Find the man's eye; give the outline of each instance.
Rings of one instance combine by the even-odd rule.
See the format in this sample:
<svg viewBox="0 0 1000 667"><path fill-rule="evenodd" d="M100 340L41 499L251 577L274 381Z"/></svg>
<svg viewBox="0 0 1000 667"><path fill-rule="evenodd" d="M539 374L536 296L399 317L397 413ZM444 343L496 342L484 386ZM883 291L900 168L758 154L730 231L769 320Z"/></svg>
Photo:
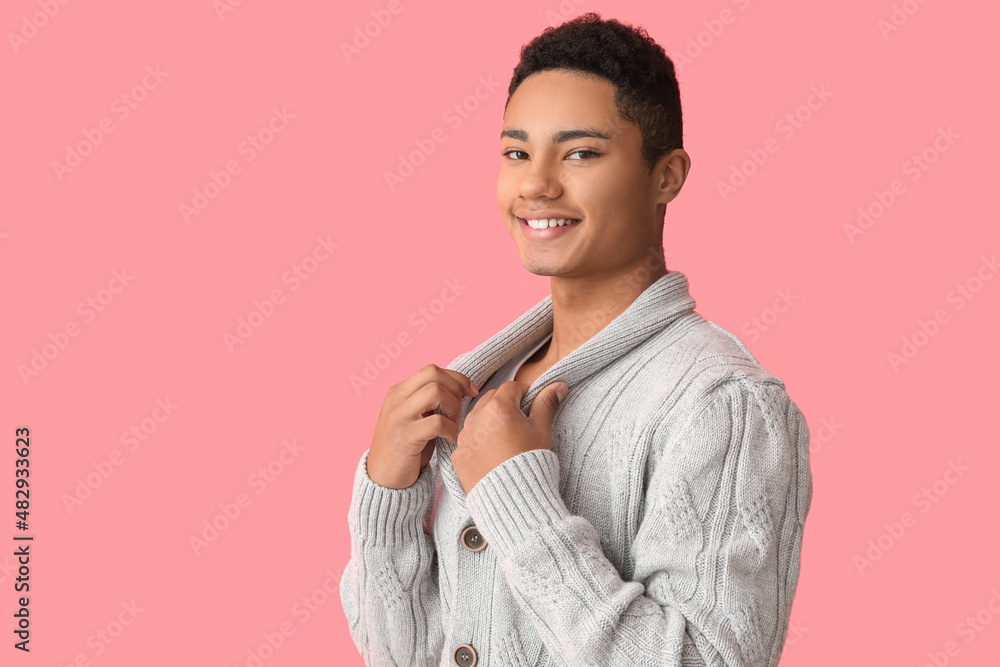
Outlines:
<svg viewBox="0 0 1000 667"><path fill-rule="evenodd" d="M600 155L600 153L590 150L584 149L580 149L570 153L569 155L580 155L580 157L575 160L580 161L589 160ZM514 156L515 153L519 153L527 157L525 151L518 149L510 149L501 154L505 157L510 157L517 161L521 161L526 158L519 158Z"/></svg>

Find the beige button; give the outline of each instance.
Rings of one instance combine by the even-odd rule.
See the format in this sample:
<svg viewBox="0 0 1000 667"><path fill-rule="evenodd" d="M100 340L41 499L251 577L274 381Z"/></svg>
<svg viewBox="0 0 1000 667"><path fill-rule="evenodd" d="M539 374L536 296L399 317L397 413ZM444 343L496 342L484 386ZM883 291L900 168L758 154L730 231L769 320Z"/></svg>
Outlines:
<svg viewBox="0 0 1000 667"><path fill-rule="evenodd" d="M486 541L478 530L475 525L470 525L461 533L461 544L468 550L474 552L482 551L487 545Z"/></svg>
<svg viewBox="0 0 1000 667"><path fill-rule="evenodd" d="M478 655L474 648L468 644L461 644L454 649L453 654L453 664L459 667L475 667L478 662Z"/></svg>

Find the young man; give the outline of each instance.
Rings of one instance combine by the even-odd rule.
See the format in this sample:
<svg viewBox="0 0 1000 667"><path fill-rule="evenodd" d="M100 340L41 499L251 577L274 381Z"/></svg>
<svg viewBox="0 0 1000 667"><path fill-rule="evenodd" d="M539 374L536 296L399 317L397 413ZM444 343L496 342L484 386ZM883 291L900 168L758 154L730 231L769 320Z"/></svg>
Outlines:
<svg viewBox="0 0 1000 667"><path fill-rule="evenodd" d="M691 164L682 146L681 106L673 64L645 32L592 13L546 31L525 47L511 81L501 137L502 159L497 191L501 214L529 272L550 276L551 294L477 348L456 358L446 369L430 364L388 390L369 448L358 465L349 516L353 552L341 582L341 597L355 643L369 665L542 666L773 666L781 655L798 578L803 529L812 494L807 424L779 378L767 373L737 338L696 313L684 274L666 269L661 248L665 208L679 193Z"/></svg>

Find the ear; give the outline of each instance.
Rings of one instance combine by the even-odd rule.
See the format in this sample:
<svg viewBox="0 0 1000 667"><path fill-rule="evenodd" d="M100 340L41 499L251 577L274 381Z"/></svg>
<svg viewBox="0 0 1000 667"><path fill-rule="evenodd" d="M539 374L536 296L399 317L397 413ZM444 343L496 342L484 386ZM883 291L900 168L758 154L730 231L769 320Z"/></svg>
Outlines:
<svg viewBox="0 0 1000 667"><path fill-rule="evenodd" d="M661 157L654 168L652 176L654 186L657 190L657 204L666 204L673 200L680 191L690 170L691 162L690 157L684 149L678 148Z"/></svg>

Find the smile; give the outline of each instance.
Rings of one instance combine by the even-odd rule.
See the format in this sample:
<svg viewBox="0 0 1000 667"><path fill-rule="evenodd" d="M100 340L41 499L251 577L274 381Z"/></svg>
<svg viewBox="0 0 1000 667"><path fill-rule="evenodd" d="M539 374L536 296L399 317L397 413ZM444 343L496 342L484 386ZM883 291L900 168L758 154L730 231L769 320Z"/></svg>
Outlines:
<svg viewBox="0 0 1000 667"><path fill-rule="evenodd" d="M557 238L562 236L579 226L580 220L564 219L531 219L517 218L520 223L520 227L523 237L530 240L547 240Z"/></svg>
<svg viewBox="0 0 1000 667"><path fill-rule="evenodd" d="M528 225L534 229L546 229L546 228L559 226L560 227L573 224L580 222L580 220L574 219L556 219L527 219L526 221Z"/></svg>

